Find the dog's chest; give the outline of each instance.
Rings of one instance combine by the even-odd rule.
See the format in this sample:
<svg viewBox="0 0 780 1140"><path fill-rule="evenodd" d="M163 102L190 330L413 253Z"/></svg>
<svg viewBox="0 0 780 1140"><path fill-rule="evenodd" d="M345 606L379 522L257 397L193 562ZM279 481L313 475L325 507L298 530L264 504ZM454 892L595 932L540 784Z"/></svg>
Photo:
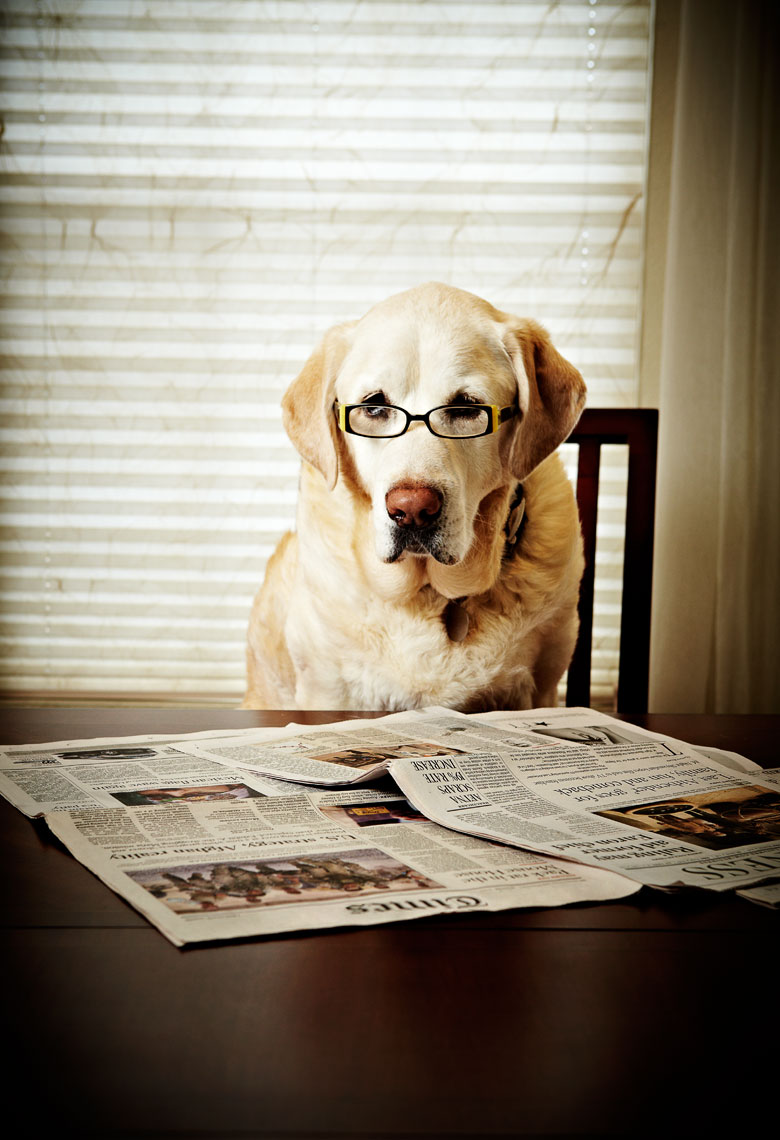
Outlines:
<svg viewBox="0 0 780 1140"><path fill-rule="evenodd" d="M333 627L317 653L312 654L312 628L300 641L294 656L305 665L301 695L310 703L315 701L322 707L390 710L435 705L467 709L490 708L512 703L513 707L531 707L532 685L528 647L524 643L521 624L504 615L477 613L439 601L422 612L412 613L379 604L364 612L347 637Z"/></svg>

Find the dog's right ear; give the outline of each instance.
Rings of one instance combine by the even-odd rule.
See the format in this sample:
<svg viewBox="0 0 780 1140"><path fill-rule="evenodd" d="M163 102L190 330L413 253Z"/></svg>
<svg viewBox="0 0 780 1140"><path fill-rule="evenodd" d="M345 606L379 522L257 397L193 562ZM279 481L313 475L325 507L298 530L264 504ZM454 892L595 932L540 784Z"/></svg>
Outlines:
<svg viewBox="0 0 780 1140"><path fill-rule="evenodd" d="M580 372L557 352L545 329L534 321L509 317L503 343L514 365L518 380L518 402L521 415L515 422L513 432L506 437L509 446L508 467L515 479L521 481L566 439L575 426L585 405L586 389Z"/></svg>
<svg viewBox="0 0 780 1140"><path fill-rule="evenodd" d="M356 322L347 322L329 330L285 393L282 401L283 423L289 437L303 459L323 475L329 490L335 486L338 475L338 435L333 408L337 375L350 344L349 332Z"/></svg>

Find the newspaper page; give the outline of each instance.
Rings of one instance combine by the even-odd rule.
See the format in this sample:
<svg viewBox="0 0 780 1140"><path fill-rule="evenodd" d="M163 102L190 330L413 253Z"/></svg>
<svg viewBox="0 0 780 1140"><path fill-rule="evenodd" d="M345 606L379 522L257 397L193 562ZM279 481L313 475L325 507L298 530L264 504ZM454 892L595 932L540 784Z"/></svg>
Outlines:
<svg viewBox="0 0 780 1140"><path fill-rule="evenodd" d="M548 747L492 750L460 756L398 759L390 765L390 773L411 802L432 820L463 832L598 866L610 867L645 884L665 888L689 885L718 890L754 885L780 873L780 780L777 772L749 766L742 772L671 738L659 736L587 709L558 709L490 718L489 723L522 729L545 741Z"/></svg>
<svg viewBox="0 0 780 1140"><path fill-rule="evenodd" d="M738 889L735 893L741 897L759 905L774 909L780 908L780 881L773 881L754 887L743 889Z"/></svg>
<svg viewBox="0 0 780 1140"><path fill-rule="evenodd" d="M548 735L554 739L563 739L596 747L603 744L627 742L634 740L655 740L672 746L675 752L702 755L736 771L763 771L760 765L737 753L716 748L689 744L666 735L651 731L588 708L580 707L557 707L516 712L503 710L473 715L475 720L535 735Z"/></svg>
<svg viewBox="0 0 780 1140"><path fill-rule="evenodd" d="M361 788L222 802L185 802L89 808L46 815L49 826L75 857L140 912L175 945L323 928L373 925L440 914L456 914L623 898L640 889L638 884L614 872L523 851L451 832L427 820L395 791L387 793Z"/></svg>
<svg viewBox="0 0 780 1140"><path fill-rule="evenodd" d="M374 780L386 771L391 761L404 757L435 755L447 756L509 745L517 748L541 746L546 742L526 729L517 730L510 724L489 724L469 715L443 708L428 708L393 714L377 719L355 719L301 732L300 726L291 726L273 739L252 736L253 730L247 730L241 739L194 741L187 746L193 754L234 767L242 767L270 777L318 786L348 786Z"/></svg>
<svg viewBox="0 0 780 1140"><path fill-rule="evenodd" d="M231 770L220 764L182 750L187 741L241 735L245 730L233 730L229 734L224 729L181 736L160 735L74 740L0 748L0 794L28 817L35 818L52 811L166 802L249 798L258 796L287 795L299 788L243 770ZM279 730L251 730L276 736Z"/></svg>

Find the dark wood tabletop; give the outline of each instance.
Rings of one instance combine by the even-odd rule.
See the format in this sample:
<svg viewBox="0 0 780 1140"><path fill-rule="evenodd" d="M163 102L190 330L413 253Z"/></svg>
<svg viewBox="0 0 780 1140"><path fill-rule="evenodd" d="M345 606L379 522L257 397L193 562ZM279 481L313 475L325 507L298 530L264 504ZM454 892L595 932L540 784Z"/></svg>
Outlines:
<svg viewBox="0 0 780 1140"><path fill-rule="evenodd" d="M2 852L3 1000L7 1110L19 1106L26 1126L15 1135L235 1138L348 1138L634 1135L761 1135L777 1078L778 914L735 896L692 890L669 894L646 889L625 901L430 919L380 928L298 934L179 950L66 852L41 821L31 822L2 801L0 808ZM0 741L10 743L285 723L290 714L198 709L4 709ZM777 766L780 717L651 716L625 718L691 742L738 750L766 767ZM344 713L294 714L310 723L346 717Z"/></svg>

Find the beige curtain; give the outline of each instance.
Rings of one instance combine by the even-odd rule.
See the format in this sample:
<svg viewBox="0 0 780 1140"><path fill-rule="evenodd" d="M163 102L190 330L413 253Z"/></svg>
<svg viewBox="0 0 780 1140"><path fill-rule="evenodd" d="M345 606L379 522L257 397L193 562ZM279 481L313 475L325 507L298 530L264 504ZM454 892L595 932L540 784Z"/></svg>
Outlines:
<svg viewBox="0 0 780 1140"><path fill-rule="evenodd" d="M659 0L655 99L660 112L654 141L656 212L649 228L648 268L658 314L658 396L660 428L651 700L654 711L741 713L779 712L778 647L780 640L780 444L778 213L780 209L778 5L775 0ZM651 247L662 227L667 235L663 253ZM658 176L665 150L667 155L668 183ZM669 135L664 139L665 113L670 104ZM651 327L654 297L647 296ZM659 57L663 43L675 50Z"/></svg>

